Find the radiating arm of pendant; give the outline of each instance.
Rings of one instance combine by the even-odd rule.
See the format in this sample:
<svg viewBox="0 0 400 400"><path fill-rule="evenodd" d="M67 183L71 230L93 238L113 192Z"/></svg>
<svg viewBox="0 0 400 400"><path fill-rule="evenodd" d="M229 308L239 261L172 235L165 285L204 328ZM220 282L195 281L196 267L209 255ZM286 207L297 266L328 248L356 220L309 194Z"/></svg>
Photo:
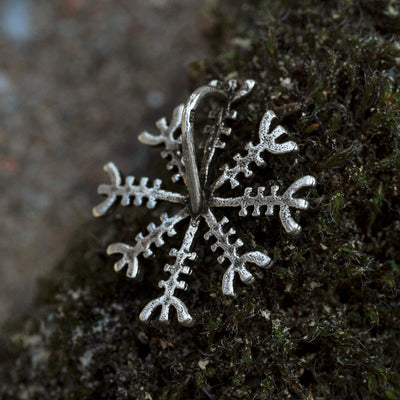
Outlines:
<svg viewBox="0 0 400 400"><path fill-rule="evenodd" d="M282 138L287 132L280 124L271 131L272 121L277 118L273 111L268 110L264 115L261 121L259 129L259 143L255 145L251 142L250 142L245 145L246 155L236 154L233 158L235 162L234 166L225 165L222 169L222 173L217 179L213 185L212 189L212 193L217 189L223 185L226 181L230 181L231 187L234 188L239 185L238 175L242 174L247 178L254 174L250 164L255 163L259 168L265 164L263 153L267 151L273 154L283 154L298 150L298 147L296 143L292 141L287 141L282 143L278 143L277 140Z"/></svg>
<svg viewBox="0 0 400 400"><path fill-rule="evenodd" d="M147 323L155 309L161 306L161 313L159 318L160 322L169 323L169 311L171 306L175 308L179 322L186 326L191 326L194 322L186 306L175 294L175 289L186 290L187 286L186 282L180 280L180 274L191 275L191 268L184 264L188 261L192 261L196 258L196 253L190 251L194 238L199 226L200 220L199 216L191 219L182 243L180 249L171 249L169 255L177 259L173 265L166 264L163 271L171 273L169 279L160 281L158 286L164 289L164 294L160 297L149 302L140 314L140 320Z"/></svg>
<svg viewBox="0 0 400 400"><path fill-rule="evenodd" d="M145 177L140 179L139 184L134 184L136 179L132 176L128 176L123 185L121 174L115 164L110 162L104 166L104 170L109 174L111 184L103 184L99 186L98 191L99 195L107 195L106 199L97 206L93 208L93 213L96 217L104 215L117 201L120 197L120 205L127 206L133 202L134 205L139 206L143 205L143 199L147 199L147 208L154 208L158 200L162 200L174 203L185 204L188 196L171 192L161 189L162 181L158 179L154 180L153 185L148 188L148 183L149 179Z"/></svg>
<svg viewBox="0 0 400 400"><path fill-rule="evenodd" d="M160 132L160 135L154 135L146 131L139 135L139 139L142 143L153 146L163 144L165 148L161 153L162 158L170 158L170 160L167 164L167 169L172 170L177 169L178 171L171 177L174 183L185 176L185 170L182 158L182 144L181 135L179 131L182 121L182 116L184 105L180 104L174 109L171 121L169 125L165 117L157 121L156 125Z"/></svg>
<svg viewBox="0 0 400 400"><path fill-rule="evenodd" d="M258 187L256 195L252 195L253 188L246 188L242 196L231 198L227 198L213 197L210 207L240 207L239 216L246 216L248 213L248 208L253 207L252 215L257 216L261 215L261 207L266 207L265 215L272 215L274 210L274 206L280 206L280 218L283 226L286 232L292 234L300 234L301 228L291 216L290 207L304 210L308 208L309 204L307 200L299 198L294 198L293 195L299 190L304 187L310 187L315 186L316 182L315 178L311 176L304 176L296 181L287 189L283 195L277 195L279 188L278 186L271 186L271 195L264 195L265 187Z"/></svg>
<svg viewBox="0 0 400 400"><path fill-rule="evenodd" d="M270 264L271 260L267 255L258 251L246 253L240 256L239 253L239 248L243 246L243 242L239 239L231 242L230 239L237 232L232 228L226 231L222 227L230 221L225 216L219 222L210 209L203 215L210 230L203 236L208 241L212 236L216 239L215 243L211 245L211 249L214 253L218 249L222 250L222 254L216 260L221 264L226 260L230 261L230 265L224 274L222 282L222 290L224 294L234 296L234 277L236 272L242 281L247 284L251 283L254 279L251 273L246 267L246 263L252 263L261 267L265 267Z"/></svg>
<svg viewBox="0 0 400 400"><path fill-rule="evenodd" d="M136 237L136 243L133 247L123 243L114 243L107 247L107 255L118 254L122 254L122 257L115 263L114 268L117 272L126 266L127 266L126 275L131 278L134 278L138 275L139 263L138 257L142 254L146 258L150 257L153 253L151 246L161 247L164 243L164 236L167 235L171 237L177 234L175 227L178 223L189 216L187 208L184 208L176 214L169 218L165 212L160 216L161 222L157 227L154 223L150 223L147 228L148 232L145 236L140 232Z"/></svg>

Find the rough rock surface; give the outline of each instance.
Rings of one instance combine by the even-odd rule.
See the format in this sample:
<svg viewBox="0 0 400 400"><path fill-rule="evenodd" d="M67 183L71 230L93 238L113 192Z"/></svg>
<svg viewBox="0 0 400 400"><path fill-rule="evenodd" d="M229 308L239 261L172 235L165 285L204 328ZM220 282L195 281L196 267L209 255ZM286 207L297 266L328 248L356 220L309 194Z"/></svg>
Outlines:
<svg viewBox="0 0 400 400"><path fill-rule="evenodd" d="M65 257L43 284L35 309L25 321L4 327L1 341L0 392L3 399L295 399L397 399L400 395L399 251L400 233L400 141L399 44L400 20L396 2L351 0L321 2L316 0L279 2L262 0L246 2L232 0L215 6L207 31L216 56L211 60L193 65L192 77L197 77L196 86L212 78L239 77L256 79L258 86L237 123L242 134L232 138L225 158L230 159L257 130L257 125L265 109L273 109L300 147L299 155L270 158L267 173L257 173L250 182L257 186L273 179L282 185L308 173L318 177L318 186L308 195L313 207L297 217L305 231L296 239L288 237L279 226L278 218L241 219L235 214L228 216L241 228L247 247L257 244L268 252L275 263L269 270L257 271L257 281L251 286L238 285L238 298L220 296L221 267L199 239L197 246L201 255L188 282L190 287L186 300L198 322L191 328L180 327L174 322L168 326L146 326L138 322L137 316L145 304L160 293L156 285L166 254L165 247L156 252L156 258L145 263L146 273L140 283L112 271L112 260L105 256L106 245L141 231L164 210L130 209L90 223L78 232ZM157 166L154 177L162 171Z"/></svg>
<svg viewBox="0 0 400 400"><path fill-rule="evenodd" d="M160 113L168 112L177 100L183 100L187 93L186 76L189 62L204 53L205 45L200 29L195 29L202 21L203 0L141 0L119 1L98 0L94 1L76 0L0 0L0 186L5 194L0 197L0 250L2 257L0 265L0 319L18 316L29 307L36 287L36 278L45 274L64 253L66 243L80 224L89 218L92 205L96 200L96 187L102 176L101 166L111 157L122 167L145 171L149 161L149 152L137 146L136 134L143 129L152 127Z"/></svg>

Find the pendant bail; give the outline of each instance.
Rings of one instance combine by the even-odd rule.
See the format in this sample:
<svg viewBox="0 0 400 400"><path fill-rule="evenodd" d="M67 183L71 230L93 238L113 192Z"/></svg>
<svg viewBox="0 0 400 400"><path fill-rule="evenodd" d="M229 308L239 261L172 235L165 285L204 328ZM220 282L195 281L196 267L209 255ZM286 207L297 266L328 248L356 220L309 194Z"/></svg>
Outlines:
<svg viewBox="0 0 400 400"><path fill-rule="evenodd" d="M227 98L227 94L223 91L213 86L202 86L192 93L184 107L182 121L182 150L186 173L186 182L189 193L191 211L196 215L200 210L202 202L202 192L200 182L199 171L197 166L194 137L194 123L196 110L199 105L205 98L213 96L225 99Z"/></svg>

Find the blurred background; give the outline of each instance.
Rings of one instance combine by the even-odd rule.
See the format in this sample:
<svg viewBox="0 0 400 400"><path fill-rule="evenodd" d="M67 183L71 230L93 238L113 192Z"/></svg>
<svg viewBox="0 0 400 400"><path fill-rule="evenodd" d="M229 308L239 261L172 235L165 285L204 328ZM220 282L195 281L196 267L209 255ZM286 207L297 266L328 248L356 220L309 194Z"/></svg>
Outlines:
<svg viewBox="0 0 400 400"><path fill-rule="evenodd" d="M0 261L0 320L16 317L27 311L35 291L37 278L47 272L64 253L66 245L76 229L91 217L91 209L99 200L95 190L106 178L101 168L106 161L113 160L122 170L140 175L149 161L146 146L138 146L137 135L144 129L155 131L154 122L164 115L169 117L174 106L185 99L188 93L187 66L189 62L204 55L206 47L201 35L203 0L0 0Z"/></svg>

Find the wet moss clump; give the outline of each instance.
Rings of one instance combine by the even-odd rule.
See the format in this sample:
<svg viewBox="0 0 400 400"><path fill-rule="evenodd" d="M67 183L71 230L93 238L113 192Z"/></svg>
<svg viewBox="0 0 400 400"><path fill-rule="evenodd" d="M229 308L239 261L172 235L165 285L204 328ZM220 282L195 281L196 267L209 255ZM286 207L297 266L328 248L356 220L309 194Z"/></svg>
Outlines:
<svg viewBox="0 0 400 400"><path fill-rule="evenodd" d="M312 207L295 216L304 229L301 237L289 238L280 226L278 217L241 218L235 212L228 216L248 247L266 251L275 262L269 270L254 270L257 280L251 287L237 283L237 299L220 295L220 280L224 270L205 242L199 239L196 244L199 258L188 281L190 290L182 296L198 322L190 329L173 323L169 326L146 326L138 322L138 315L148 300L159 296L160 266L168 262L165 249L158 250L156 259L144 261L145 274L141 283L112 272L112 261L104 255L107 244L132 237L159 215L159 210L131 209L86 225L72 242L64 259L43 284L34 312L21 323L3 328L0 350L0 398L5 399L193 399L398 399L400 395L400 93L399 84L400 52L400 17L397 3L382 0L304 1L228 1L208 7L206 32L214 54L209 60L193 63L190 76L193 89L211 79L252 78L258 85L247 102L240 107L240 118L235 123L239 135L231 138L223 157L229 160L253 136L264 111L272 108L300 147L298 155L268 156L267 166L246 182L246 186L266 186L275 182L284 187L303 175L312 174L319 180L316 188L306 192ZM179 239L168 239L168 247L178 247Z"/></svg>

